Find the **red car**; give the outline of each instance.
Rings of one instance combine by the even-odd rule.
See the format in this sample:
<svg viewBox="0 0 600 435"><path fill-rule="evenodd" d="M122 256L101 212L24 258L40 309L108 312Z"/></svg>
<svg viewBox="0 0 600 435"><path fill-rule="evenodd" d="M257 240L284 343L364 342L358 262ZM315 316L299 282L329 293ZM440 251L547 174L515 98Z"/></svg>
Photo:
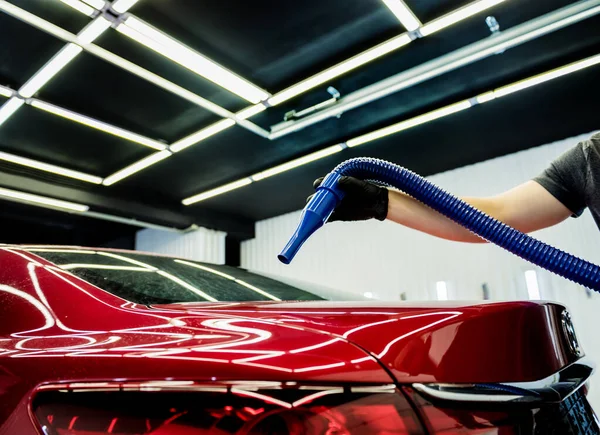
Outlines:
<svg viewBox="0 0 600 435"><path fill-rule="evenodd" d="M134 252L80 248L1 246L0 257L0 435L56 434L61 435L140 434L237 434L256 435L279 434L337 435L352 434L599 434L598 421L586 400L587 381L594 369L584 358L565 307L547 302L471 303L421 303L332 300L343 296L308 291L235 268Z"/></svg>

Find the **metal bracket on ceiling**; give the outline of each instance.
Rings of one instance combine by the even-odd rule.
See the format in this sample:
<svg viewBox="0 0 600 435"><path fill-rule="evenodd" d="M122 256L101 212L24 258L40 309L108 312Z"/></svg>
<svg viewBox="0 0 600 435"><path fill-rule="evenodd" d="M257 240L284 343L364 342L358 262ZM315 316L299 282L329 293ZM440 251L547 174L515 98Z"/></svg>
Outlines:
<svg viewBox="0 0 600 435"><path fill-rule="evenodd" d="M334 104L341 98L341 93L335 88L331 86L327 87L327 91L332 97L322 102L308 108L298 111L295 110L289 111L284 115L284 121L289 121L302 118L311 114L319 110L330 106Z"/></svg>
<svg viewBox="0 0 600 435"><path fill-rule="evenodd" d="M493 16L490 16L486 17L485 22L489 29L491 33L490 37L496 37L500 35L502 33L500 29L500 25L496 18ZM503 49L495 52L496 55L504 53L506 51Z"/></svg>

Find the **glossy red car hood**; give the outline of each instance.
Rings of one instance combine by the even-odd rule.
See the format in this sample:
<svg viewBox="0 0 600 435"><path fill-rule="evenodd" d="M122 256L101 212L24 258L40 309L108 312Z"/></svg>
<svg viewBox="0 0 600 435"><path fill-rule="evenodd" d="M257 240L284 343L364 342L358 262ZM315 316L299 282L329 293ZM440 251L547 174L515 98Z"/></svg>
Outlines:
<svg viewBox="0 0 600 435"><path fill-rule="evenodd" d="M345 302L301 302L279 303L259 303L211 304L202 303L161 305L153 307L163 313L179 312L191 316L208 314L230 316L234 319L260 320L271 325L285 325L289 328L328 334L330 338L302 351L303 357L332 350L334 354L341 355L334 350L342 342L352 343L378 360L398 382L434 382L453 383L530 381L547 377L579 357L569 350L560 325L560 316L565 307L550 303L518 302L494 303L420 303L416 304L372 302L367 303ZM267 365L275 359L265 358L260 361Z"/></svg>

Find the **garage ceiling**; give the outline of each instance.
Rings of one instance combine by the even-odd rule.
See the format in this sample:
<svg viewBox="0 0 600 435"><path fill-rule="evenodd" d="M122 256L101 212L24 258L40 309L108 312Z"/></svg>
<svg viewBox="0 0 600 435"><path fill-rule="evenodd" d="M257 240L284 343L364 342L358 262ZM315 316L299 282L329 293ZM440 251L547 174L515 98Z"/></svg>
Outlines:
<svg viewBox="0 0 600 435"><path fill-rule="evenodd" d="M83 235L102 229L119 238L129 225L146 223L182 229L197 225L222 230L241 238L252 237L254 221L302 208L313 180L347 158L366 155L394 161L426 176L599 128L597 102L600 97L600 1L536 0L374 0L281 2L272 0L205 2L149 0L85 0L0 0L0 123L0 200L5 210L0 221L11 226L20 212L28 223L10 235L11 241L37 242L30 235L77 225ZM345 105L357 91L473 44L490 42L547 14L558 14L567 7L569 24L515 47L427 78L420 74L418 83L293 132L315 114L301 115L305 108L323 114ZM469 108L350 149L353 138L464 100ZM473 97L566 65L575 65L552 80L494 99ZM332 154L264 179L264 171L325 149ZM502 32L492 35L485 19L493 14ZM394 7L414 13L418 23L392 13ZM280 135L284 117L293 110L300 115L283 125L292 131ZM327 90L331 85L342 97L336 102ZM302 93L295 91L306 78L311 80ZM123 224L100 224L100 219L120 220ZM53 211L30 205L41 202ZM50 203L48 198L75 204ZM9 205L8 199L29 205Z"/></svg>

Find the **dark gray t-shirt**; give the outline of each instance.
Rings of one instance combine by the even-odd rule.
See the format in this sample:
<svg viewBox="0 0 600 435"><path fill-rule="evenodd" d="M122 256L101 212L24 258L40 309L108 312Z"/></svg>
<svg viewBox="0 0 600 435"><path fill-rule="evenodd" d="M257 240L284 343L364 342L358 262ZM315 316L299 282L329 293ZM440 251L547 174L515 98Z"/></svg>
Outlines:
<svg viewBox="0 0 600 435"><path fill-rule="evenodd" d="M575 217L580 215L588 206L596 223L600 229L600 132L591 136L589 140L583 141L553 161L547 169L533 180L542 186L570 210Z"/></svg>

